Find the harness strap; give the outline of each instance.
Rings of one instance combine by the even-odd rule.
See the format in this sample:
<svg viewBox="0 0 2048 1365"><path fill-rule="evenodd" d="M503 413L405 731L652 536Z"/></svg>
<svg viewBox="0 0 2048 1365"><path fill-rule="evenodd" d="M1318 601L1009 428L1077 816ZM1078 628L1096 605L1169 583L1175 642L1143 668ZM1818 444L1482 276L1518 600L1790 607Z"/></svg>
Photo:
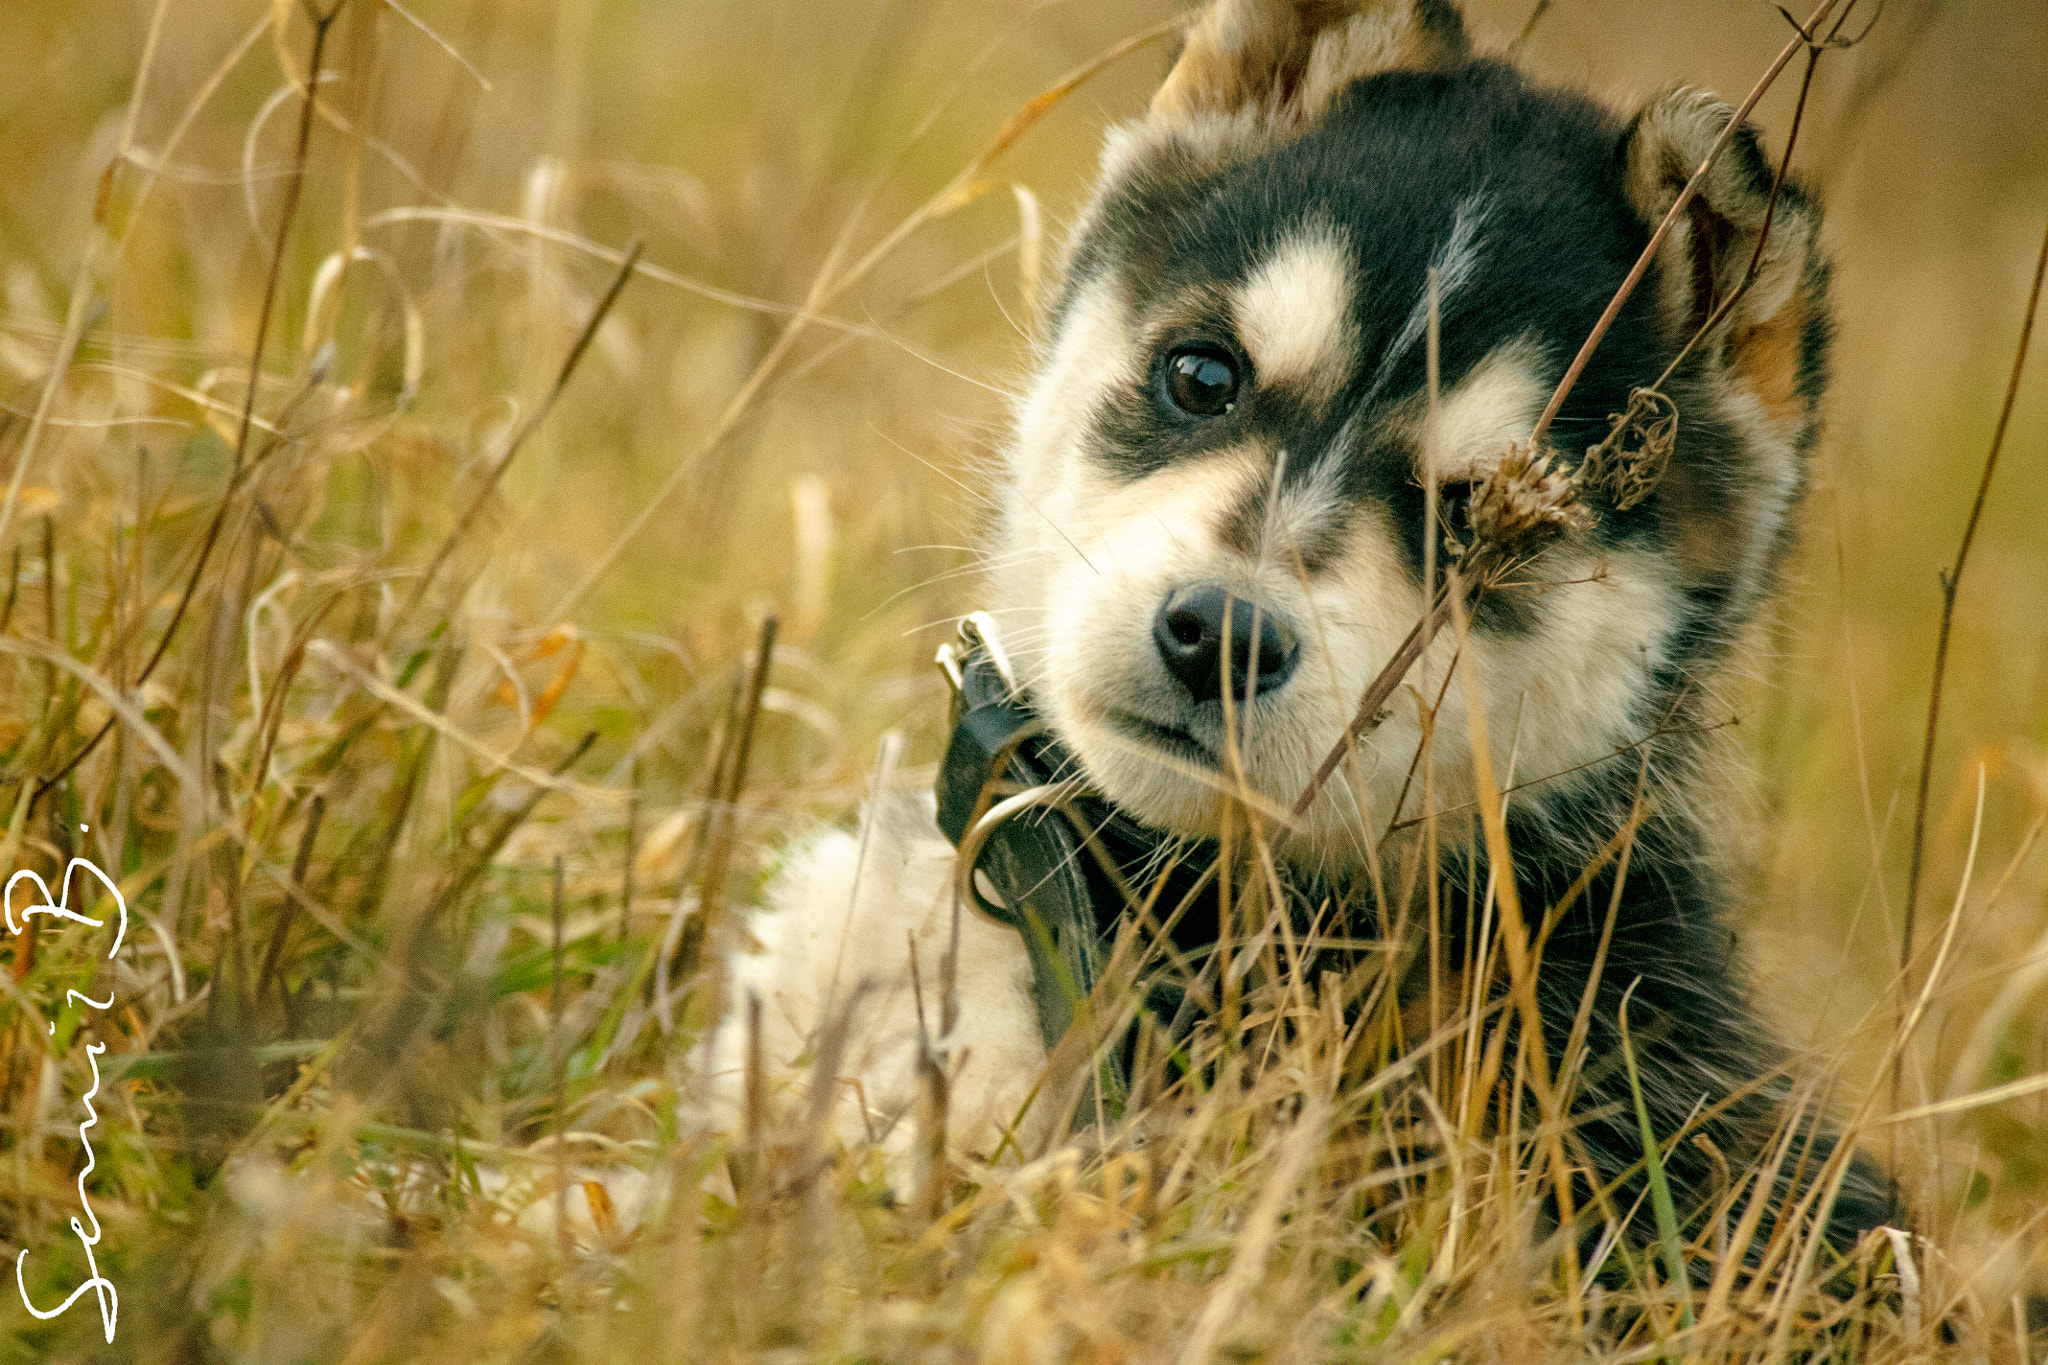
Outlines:
<svg viewBox="0 0 2048 1365"><path fill-rule="evenodd" d="M960 868L960 894L975 910L1019 932L1032 962L1034 1002L1047 1052L1058 1046L1102 974L1122 898L1104 884L1106 875L1074 826L1055 782L1068 763L1018 692L986 614L978 613L961 624L961 648L942 646L939 661L953 687L951 736L935 785L938 827L972 862ZM1111 1049L1096 1079L1100 1098L1111 1116L1120 1115L1127 1087L1119 1049ZM1010 805L1004 798L1041 791L1047 799Z"/></svg>

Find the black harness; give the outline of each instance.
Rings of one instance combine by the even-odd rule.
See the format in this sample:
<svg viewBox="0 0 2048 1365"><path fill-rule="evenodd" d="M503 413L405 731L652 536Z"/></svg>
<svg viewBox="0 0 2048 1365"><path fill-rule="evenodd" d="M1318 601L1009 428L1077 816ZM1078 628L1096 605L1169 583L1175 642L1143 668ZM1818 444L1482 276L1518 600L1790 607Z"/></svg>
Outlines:
<svg viewBox="0 0 2048 1365"><path fill-rule="evenodd" d="M952 687L952 733L936 782L938 826L959 851L957 892L967 905L1020 933L1032 961L1035 1003L1047 1050L1057 1046L1104 972L1116 933L1129 913L1170 930L1169 941L1195 952L1216 940L1213 909L1205 916L1198 905L1215 860L1213 848L1178 842L1132 820L1086 788L1070 755L1054 740L1019 689L989 616L979 611L961 622L959 644L942 645L937 658ZM1187 1013L1184 986L1159 980L1146 989L1146 1007L1179 1025ZM1105 1099L1119 1099L1123 1089L1120 1049L1111 1049L1102 1070Z"/></svg>

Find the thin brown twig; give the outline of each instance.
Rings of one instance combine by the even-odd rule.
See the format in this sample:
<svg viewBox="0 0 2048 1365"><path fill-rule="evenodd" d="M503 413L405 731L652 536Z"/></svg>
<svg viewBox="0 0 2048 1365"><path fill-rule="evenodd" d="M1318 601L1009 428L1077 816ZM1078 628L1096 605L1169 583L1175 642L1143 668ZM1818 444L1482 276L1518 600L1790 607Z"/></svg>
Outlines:
<svg viewBox="0 0 2048 1365"><path fill-rule="evenodd" d="M558 1247L565 1256L570 1249L570 1237L567 1218L568 1183L565 1134L566 1122L567 1054L562 1032L564 1011L563 970L564 932L564 859L557 853L552 862L551 902L551 984L549 1004L549 1049L553 1053L552 1118L556 1172L556 1214Z"/></svg>
<svg viewBox="0 0 2048 1365"><path fill-rule="evenodd" d="M1673 227L1696 196L1708 173L1726 150L1747 117L1799 49L1812 45L1812 35L1840 0L1824 0L1780 53L1741 103L1684 186L1561 379L1534 428L1529 443L1540 451L1554 420L1592 356L1646 272Z"/></svg>
<svg viewBox="0 0 2048 1365"><path fill-rule="evenodd" d="M705 819L703 837L692 855L704 854L696 911L682 929L674 950L674 962L683 981L695 977L705 962L738 832L737 803L744 788L757 720L762 708L779 622L773 613L764 618L757 644L754 667L748 679L745 697L735 717L728 766ZM704 1016L714 1019L722 1009L718 984L714 978ZM695 984L700 1003L706 1000L703 981ZM664 989L658 977L657 990Z"/></svg>
<svg viewBox="0 0 2048 1365"><path fill-rule="evenodd" d="M1353 718L1293 805L1293 814L1298 817L1305 814L1344 759L1366 733L1376 726L1387 700L1414 663L1426 649L1448 614L1448 594L1439 593L1429 612L1413 626L1393 656L1368 687Z"/></svg>
<svg viewBox="0 0 2048 1365"><path fill-rule="evenodd" d="M736 805L744 787L756 728L770 671L779 621L772 613L763 620L757 645L756 662L740 715L730 770L721 800L711 816L719 825L711 841L699 899L699 920L708 923L714 916L729 866L736 833Z"/></svg>
<svg viewBox="0 0 2048 1365"><path fill-rule="evenodd" d="M315 631L326 616L343 598L349 589L345 588L332 593L296 630L284 655L270 695L257 719L263 738L257 762L250 771L250 793L261 789L268 776L270 761L285 718L288 697Z"/></svg>
<svg viewBox="0 0 2048 1365"><path fill-rule="evenodd" d="M1823 43L1811 43L1808 49L1808 58L1783 152L1773 180L1756 244L1742 280L1701 324L1651 387L1660 393L1678 369L1706 337L1716 330L1753 286L1760 272L1793 154L1797 144L1820 56L1826 49Z"/></svg>
<svg viewBox="0 0 2048 1365"><path fill-rule="evenodd" d="M642 775L641 761L636 757L631 768L620 914L620 940L623 944L631 938L633 907L636 889L636 862L637 858Z"/></svg>
<svg viewBox="0 0 2048 1365"><path fill-rule="evenodd" d="M285 184L285 197L267 271L231 467L231 484L239 473L247 452L261 376L261 365L282 272L286 240L301 198L325 43L333 25L347 0L339 0L324 14L316 13L310 5L305 8L313 29L306 88L302 96L292 169Z"/></svg>
<svg viewBox="0 0 2048 1365"><path fill-rule="evenodd" d="M1435 718L1441 710L1462 659L1455 652L1446 667L1445 676L1437 688L1435 699L1432 703L1424 693L1417 691L1418 719L1425 733L1411 757L1400 788L1391 808L1393 814L1375 847L1382 849L1400 824L1399 817L1414 786L1417 773L1422 770L1424 758L1432 751ZM1426 809L1433 778L1425 774L1423 797Z"/></svg>
<svg viewBox="0 0 2048 1365"><path fill-rule="evenodd" d="M1378 726L1393 693L1451 615L1453 593L1482 593L1513 567L1489 543L1478 542L1464 563L1446 573L1446 582L1436 593L1431 607L1410 630L1387 663L1368 686L1353 717L1292 806L1291 813L1296 818L1305 815L1331 777L1363 737Z"/></svg>
<svg viewBox="0 0 2048 1365"><path fill-rule="evenodd" d="M278 972L296 907L288 895L279 909L278 918L261 967L252 1000L259 1008L269 982ZM315 793L310 805L291 874L293 885L304 886L319 829L326 810L325 794ZM281 1000L289 1004L289 995L280 976L277 989Z"/></svg>
<svg viewBox="0 0 2048 1365"><path fill-rule="evenodd" d="M1537 0L1522 29L1506 50L1506 59L1510 62L1516 61L1542 21L1553 7L1555 0Z"/></svg>
<svg viewBox="0 0 2048 1365"><path fill-rule="evenodd" d="M41 538L43 617L43 639L54 649L67 647L68 642L59 641L57 621L54 519L47 513L41 517ZM45 693L44 702L44 718L47 723L56 704L57 672L54 662L46 660L44 664ZM41 744L45 752L56 743L57 737L54 727L44 738Z"/></svg>
<svg viewBox="0 0 2048 1365"><path fill-rule="evenodd" d="M1829 49L1853 47L1867 37L1877 21L1875 16L1862 34L1852 39L1840 39L1838 35L1858 2L1851 0L1825 38L1808 41L1808 57L1784 148L1775 173L1755 246L1741 282L1695 331L1650 389L1659 393L1704 339L1711 335L1752 287L1759 274L1793 156L1799 140L1820 56ZM1627 428L1618 426L1612 440Z"/></svg>
<svg viewBox="0 0 2048 1365"><path fill-rule="evenodd" d="M4 633L10 626L17 599L20 580L21 558L21 546L17 543L13 548L9 584L4 607L0 607L0 633Z"/></svg>
<svg viewBox="0 0 2048 1365"><path fill-rule="evenodd" d="M298 209L309 152L312 119L327 37L347 0L338 0L324 15L306 7L313 29L307 83L303 94L292 167L286 182L285 198L273 241L250 359L245 397L232 456L229 480L205 532L194 565L161 638L131 685L140 690L166 655L187 614L208 563L216 547L235 494L252 466L247 458L255 402L261 379L261 366L271 326L288 237ZM30 800L31 808L83 762L114 728L116 721L111 716L54 774L38 779Z"/></svg>
<svg viewBox="0 0 2048 1365"><path fill-rule="evenodd" d="M487 474L465 510L447 533L384 632L379 651L386 646L422 598L461 538L495 490L516 455L551 412L589 348L600 325L609 314L632 277L645 244L637 238L628 247L611 282L566 355L546 396L517 432Z"/></svg>
<svg viewBox="0 0 2048 1365"><path fill-rule="evenodd" d="M2011 372L1994 434L1980 477L1975 497L1952 568L1939 571L1942 605L1919 771L1908 880L1900 944L1900 973L1907 972L1914 948L1916 908L1923 870L1925 824L1929 798L1932 762L1937 736L1947 660L1958 588L1988 497L1988 493L2009 426L2026 363L2048 267L2048 228L2044 233Z"/></svg>

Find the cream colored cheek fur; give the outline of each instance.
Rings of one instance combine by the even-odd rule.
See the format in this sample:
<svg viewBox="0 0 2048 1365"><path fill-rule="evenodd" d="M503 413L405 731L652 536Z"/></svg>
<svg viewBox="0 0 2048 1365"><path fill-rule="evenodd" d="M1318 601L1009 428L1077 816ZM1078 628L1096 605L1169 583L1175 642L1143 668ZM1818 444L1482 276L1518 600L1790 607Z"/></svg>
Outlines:
<svg viewBox="0 0 2048 1365"><path fill-rule="evenodd" d="M991 608L1003 623L1006 641L1029 679L1043 627L1041 580L1056 563L1075 557L1066 529L1076 517L1076 491L1066 480L1069 455L1084 439L1094 406L1112 385L1137 383L1142 376L1124 305L1107 282L1099 281L1078 291L1049 357L1014 413L1016 434L1008 450L999 511L997 551L990 577Z"/></svg>
<svg viewBox="0 0 2048 1365"><path fill-rule="evenodd" d="M1496 781L1504 786L1556 777L1601 758L1640 737L1641 707L1676 623L1676 601L1656 558L1629 552L1605 556L1570 550L1554 552L1526 570L1523 576L1557 582L1537 601L1538 624L1525 635L1470 630L1460 671L1468 670L1482 700ZM1438 810L1467 805L1476 798L1464 677L1452 679L1434 728L1433 758ZM1404 770L1421 737L1415 696L1410 692L1375 738L1375 750ZM1452 632L1440 634L1409 684L1427 679L1426 696L1436 697L1457 646ZM1380 796L1376 810L1391 815L1392 792ZM1419 793L1411 796L1404 817L1420 813Z"/></svg>

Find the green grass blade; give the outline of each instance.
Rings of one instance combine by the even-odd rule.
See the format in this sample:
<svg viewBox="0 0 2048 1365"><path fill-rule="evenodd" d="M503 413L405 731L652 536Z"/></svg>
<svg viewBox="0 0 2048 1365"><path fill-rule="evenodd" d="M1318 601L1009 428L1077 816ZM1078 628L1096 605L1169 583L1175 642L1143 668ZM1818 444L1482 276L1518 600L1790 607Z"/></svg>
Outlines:
<svg viewBox="0 0 2048 1365"><path fill-rule="evenodd" d="M1628 1002L1635 988L1633 983L1623 997L1619 1012L1621 1044L1633 1102L1641 1135L1659 1241L1667 1272L1676 1291L1683 1295L1680 1301L1681 1324L1689 1329L1693 1323L1690 1284L1686 1271L1678 1222L1660 1150L1643 1095L1627 1022Z"/></svg>

